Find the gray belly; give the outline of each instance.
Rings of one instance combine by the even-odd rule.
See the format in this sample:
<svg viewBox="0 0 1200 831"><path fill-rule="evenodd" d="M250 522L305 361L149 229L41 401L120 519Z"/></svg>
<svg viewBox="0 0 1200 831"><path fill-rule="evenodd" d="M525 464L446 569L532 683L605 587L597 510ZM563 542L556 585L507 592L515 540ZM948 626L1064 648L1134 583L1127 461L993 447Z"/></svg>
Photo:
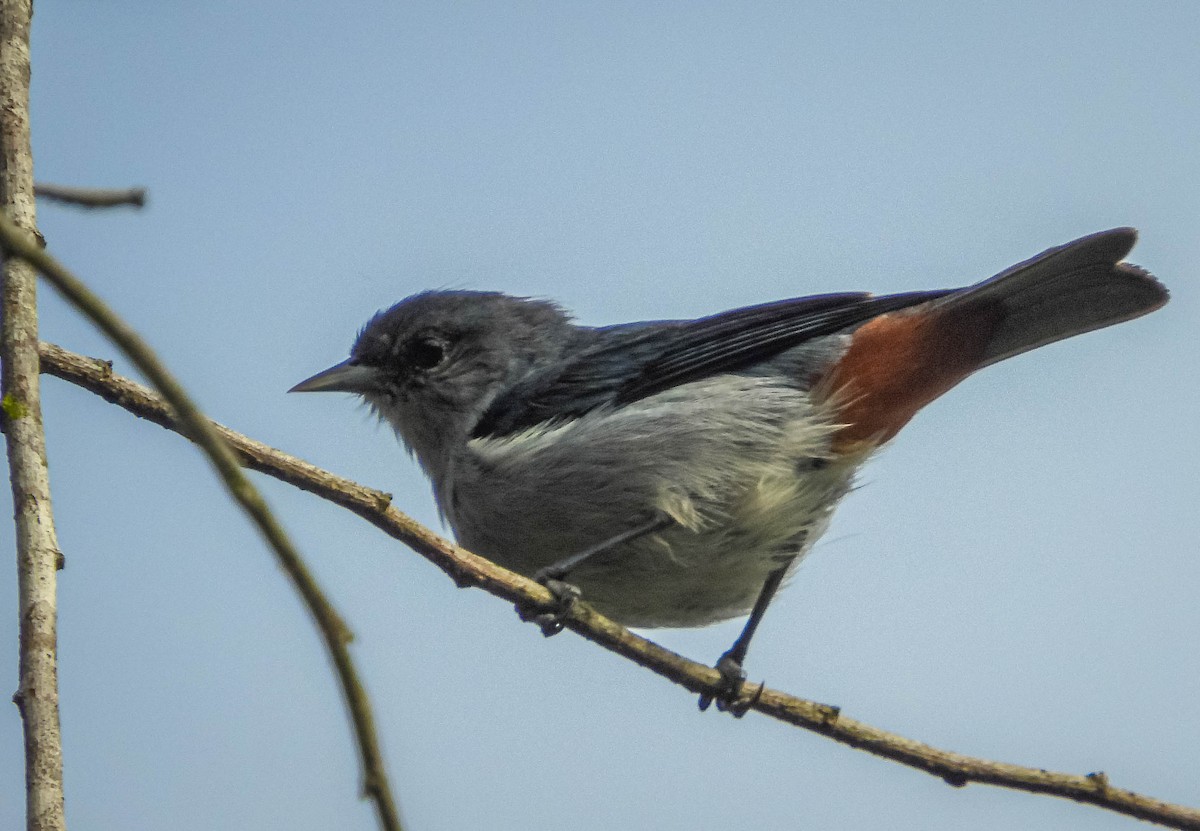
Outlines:
<svg viewBox="0 0 1200 831"><path fill-rule="evenodd" d="M465 548L526 575L664 515L675 521L664 530L626 542L587 561L567 577L599 611L625 624L638 627L697 626L748 613L769 574L798 560L825 529L833 508L850 487L856 463L828 457L829 439L835 427L803 391L760 378L722 376L682 386L622 408L594 412L564 424L551 424L501 439L473 440L436 489L440 507Z"/></svg>
<svg viewBox="0 0 1200 831"><path fill-rule="evenodd" d="M464 547L526 576L664 514L675 519L673 525L595 554L565 578L581 589L584 599L605 615L633 627L696 627L748 613L769 574L781 568L793 569L825 530L835 506L851 485L854 469L849 465L831 465L820 471L798 471L791 465L783 476L771 466L718 493L701 496L679 492L672 482L663 482L657 493L646 492L634 500L626 490L598 486L581 491L593 495L580 505L579 488L546 489L537 498L505 500L533 507L483 518L477 508L496 500L465 500L449 519Z"/></svg>

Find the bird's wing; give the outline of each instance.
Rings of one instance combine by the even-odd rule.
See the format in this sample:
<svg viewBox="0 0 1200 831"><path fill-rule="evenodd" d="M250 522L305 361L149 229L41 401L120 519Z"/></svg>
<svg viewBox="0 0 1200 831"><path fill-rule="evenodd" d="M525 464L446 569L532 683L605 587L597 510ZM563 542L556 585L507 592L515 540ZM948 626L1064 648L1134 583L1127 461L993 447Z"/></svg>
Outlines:
<svg viewBox="0 0 1200 831"><path fill-rule="evenodd" d="M880 315L944 296L948 291L927 291L875 297L865 293L830 294L787 300L733 310L697 320L641 323L587 330L578 349L554 365L531 374L495 398L473 432L474 438L499 437L547 422L579 416L602 405L622 406L676 386L720 373L741 370L815 338L837 333Z"/></svg>

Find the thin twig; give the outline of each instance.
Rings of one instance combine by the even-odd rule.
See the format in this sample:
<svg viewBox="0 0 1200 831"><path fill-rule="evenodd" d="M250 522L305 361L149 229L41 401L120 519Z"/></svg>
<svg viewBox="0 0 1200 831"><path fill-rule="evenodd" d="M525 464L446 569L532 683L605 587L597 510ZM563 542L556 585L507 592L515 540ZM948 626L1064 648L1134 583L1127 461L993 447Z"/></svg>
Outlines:
<svg viewBox="0 0 1200 831"><path fill-rule="evenodd" d="M29 261L69 300L114 342L152 382L178 416L179 430L205 452L227 489L254 522L303 599L318 627L336 671L355 731L363 772L363 793L374 801L381 826L387 831L401 831L398 811L388 783L369 701L355 669L347 646L352 635L326 598L297 551L259 493L242 472L234 453L137 333L56 260L39 248L33 238L0 216L0 244L11 254Z"/></svg>
<svg viewBox="0 0 1200 831"><path fill-rule="evenodd" d="M24 729L26 792L26 828L30 831L65 831L63 765L57 679L57 572L61 556L55 532L40 400L36 271L26 262L7 258L3 264L3 320L0 326L0 359L3 363L0 397L13 496L18 579L19 643L19 686L13 698L19 709ZM0 211L27 236L36 230L33 170L29 125L30 34L31 0L1 0L0 5Z"/></svg>
<svg viewBox="0 0 1200 831"><path fill-rule="evenodd" d="M35 184L34 191L37 197L89 209L123 206L142 208L146 202L147 192L145 188L139 187L123 189L99 189L67 186L43 182Z"/></svg>
<svg viewBox="0 0 1200 831"><path fill-rule="evenodd" d="M777 719L827 736L835 740L934 775L957 787L974 782L1066 798L1173 828L1200 829L1200 810L1159 800L1110 785L1104 774L1073 775L991 761L946 751L842 716L839 709L766 688L752 708ZM524 605L549 603L553 598L542 586L453 545L392 507L390 495L345 479L217 424L213 424L247 467L291 484L347 508L428 559L462 586L477 586L508 601ZM593 611L585 602L573 605L566 625L582 636L645 667L695 693L718 693L719 675L714 669L687 659L633 633ZM175 431L181 431L169 406L154 393L135 382L114 374L110 363L82 356L43 342L41 349L43 371L82 387L136 415Z"/></svg>

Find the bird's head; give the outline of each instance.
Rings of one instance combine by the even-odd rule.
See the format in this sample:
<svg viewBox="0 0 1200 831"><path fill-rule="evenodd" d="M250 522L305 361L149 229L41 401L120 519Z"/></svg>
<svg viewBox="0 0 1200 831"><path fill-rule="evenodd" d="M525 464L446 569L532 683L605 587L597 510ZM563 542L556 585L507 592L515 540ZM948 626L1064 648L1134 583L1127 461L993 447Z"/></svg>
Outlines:
<svg viewBox="0 0 1200 831"><path fill-rule="evenodd" d="M451 454L466 442L475 424L499 392L545 362L555 360L570 339L573 328L567 315L553 303L490 292L458 291L430 291L412 296L375 315L359 333L348 359L297 384L289 392L347 392L360 395L382 420L388 422L433 478L439 479Z"/></svg>

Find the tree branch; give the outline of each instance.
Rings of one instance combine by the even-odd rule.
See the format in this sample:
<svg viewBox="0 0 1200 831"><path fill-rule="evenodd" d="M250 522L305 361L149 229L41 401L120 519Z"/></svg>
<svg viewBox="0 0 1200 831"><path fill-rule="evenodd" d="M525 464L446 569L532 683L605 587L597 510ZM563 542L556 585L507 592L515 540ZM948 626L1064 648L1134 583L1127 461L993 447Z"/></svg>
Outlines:
<svg viewBox="0 0 1200 831"><path fill-rule="evenodd" d="M19 686L13 698L20 711L24 729L26 788L26 828L30 831L65 831L62 752L57 679L57 572L61 556L55 532L40 400L36 271L27 262L8 258L3 262L2 289L3 320L0 324L0 407L6 440L13 498L18 577L19 643ZM29 108L31 0L0 0L0 199L5 217L28 233L36 233L32 158L29 127Z"/></svg>
<svg viewBox="0 0 1200 831"><path fill-rule="evenodd" d="M752 708L777 719L822 734L835 740L934 775L959 788L973 782L1062 797L1170 827L1200 830L1200 810L1159 800L1110 785L1105 774L1074 775L980 759L950 752L850 719L835 708L766 688ZM391 496L336 475L217 424L213 425L247 467L279 479L344 507L415 550L454 579L459 586L475 586L517 604L545 604L553 600L549 592L540 585L453 545L390 506ZM585 602L573 606L565 625L586 638L641 665L695 693L716 692L720 675L712 668L687 659L633 633L592 610ZM181 433L170 407L149 389L113 373L111 363L81 356L51 344L41 344L42 370L86 389L140 417Z"/></svg>
<svg viewBox="0 0 1200 831"><path fill-rule="evenodd" d="M34 185L34 193L38 197L89 209L122 206L127 205L140 208L145 205L147 193L146 188L138 187L123 189L100 189L66 186L43 182Z"/></svg>
<svg viewBox="0 0 1200 831"><path fill-rule="evenodd" d="M336 672L356 736L363 773L363 793L373 801L381 827L388 831L401 831L398 811L388 783L370 705L348 650L351 633L326 598L304 561L258 492L241 471L238 460L211 422L202 414L144 341L91 291L37 245L33 238L0 216L0 243L10 256L20 257L35 266L65 298L81 311L116 344L154 384L177 416L177 429L205 452L227 490L257 527L305 603L321 635ZM35 374L37 365L37 338L33 341Z"/></svg>

